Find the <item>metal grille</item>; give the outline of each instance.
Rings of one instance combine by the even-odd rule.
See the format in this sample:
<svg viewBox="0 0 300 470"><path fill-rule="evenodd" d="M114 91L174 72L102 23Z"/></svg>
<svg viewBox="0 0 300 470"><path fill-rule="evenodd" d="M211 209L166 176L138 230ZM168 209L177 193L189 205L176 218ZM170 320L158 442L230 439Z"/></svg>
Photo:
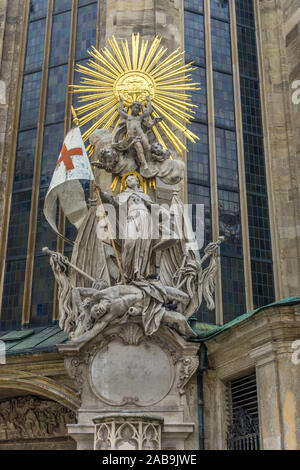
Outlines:
<svg viewBox="0 0 300 470"><path fill-rule="evenodd" d="M227 432L227 450L259 450L260 448L259 426L258 405L256 379L256 373L242 377L228 383L227 392L228 421Z"/></svg>

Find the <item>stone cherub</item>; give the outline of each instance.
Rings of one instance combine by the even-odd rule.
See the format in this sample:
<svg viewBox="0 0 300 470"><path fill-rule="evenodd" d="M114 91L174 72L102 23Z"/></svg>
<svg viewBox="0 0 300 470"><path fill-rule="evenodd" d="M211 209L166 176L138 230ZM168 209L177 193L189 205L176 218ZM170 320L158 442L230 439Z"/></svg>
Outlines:
<svg viewBox="0 0 300 470"><path fill-rule="evenodd" d="M122 147L118 150L123 150L124 143L128 148L128 145L132 145L135 149L140 166L140 173L146 177L154 175L149 175L149 170L148 163L151 159L151 146L147 134L143 129L143 127L149 130L163 119L159 116L150 121L150 117L152 112L152 105L149 95L147 98L147 105L141 115L142 105L139 101L134 101L131 106L131 115L123 108L123 100L120 95L120 104L118 109L121 119L121 126L126 124L127 138L121 143ZM119 144L115 144L116 149Z"/></svg>
<svg viewBox="0 0 300 470"><path fill-rule="evenodd" d="M171 153L169 149L164 149L160 143L156 141L151 145L151 156L153 161L158 162L162 162L169 158L170 158Z"/></svg>

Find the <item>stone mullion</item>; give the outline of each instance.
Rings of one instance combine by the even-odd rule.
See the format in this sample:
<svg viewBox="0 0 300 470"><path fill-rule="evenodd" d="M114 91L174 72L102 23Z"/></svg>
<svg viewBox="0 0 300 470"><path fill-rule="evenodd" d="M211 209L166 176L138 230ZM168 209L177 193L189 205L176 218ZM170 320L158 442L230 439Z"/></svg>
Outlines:
<svg viewBox="0 0 300 470"><path fill-rule="evenodd" d="M69 46L68 61L68 71L67 84L70 85L74 83L74 70L76 46L77 16L78 18L78 0L73 0L72 5ZM64 127L64 134L65 136L72 126L72 112L71 114L72 99L73 95L69 90L68 86L66 92ZM59 317L58 300L58 286L56 282L55 283L53 305L53 313L52 317L53 321L57 321ZM58 226L59 233L65 235L65 217L61 207L59 205ZM58 236L57 239L57 252L64 253L64 240Z"/></svg>
<svg viewBox="0 0 300 470"><path fill-rule="evenodd" d="M46 107L48 76L48 69L50 53L50 47L52 24L53 19L52 17L54 0L49 0L48 4L45 37L45 43L43 59L42 73L40 95L40 100L38 120L36 146L34 164L32 194L29 229L27 255L24 288L22 319L22 324L29 324L30 319L32 288L33 275L35 252L37 222L39 198L40 178L42 159L43 142Z"/></svg>
<svg viewBox="0 0 300 470"><path fill-rule="evenodd" d="M204 0L204 8L205 38L206 60L207 99L208 138L209 146L210 187L211 207L212 237L215 242L219 236L219 220L218 199L217 176L216 148L215 133L214 91L213 76L212 53L211 28L210 5L210 0ZM216 277L215 303L216 305L216 324L223 324L222 286L221 271L222 270L218 269Z"/></svg>
<svg viewBox="0 0 300 470"><path fill-rule="evenodd" d="M243 128L242 116L241 97L240 85L239 66L238 45L236 15L235 0L230 0L230 19L231 41L233 80L236 129L237 153L238 164L239 186L239 191L241 219L243 254L244 272L245 283L246 303L247 312L253 310L253 296L252 277L249 234L248 214L247 197L244 149Z"/></svg>
<svg viewBox="0 0 300 470"><path fill-rule="evenodd" d="M16 95L11 127L11 134L8 159L6 196L4 199L4 206L2 222L2 229L0 239L0 307L2 304L3 288L4 282L5 268L8 236L10 216L11 206L15 167L16 154L18 131L18 125L20 116L22 93L22 89L23 75L25 63L26 49L28 29L28 25L30 6L30 0L24 1L23 12L24 24L21 42L18 65L18 77L16 87Z"/></svg>
<svg viewBox="0 0 300 470"><path fill-rule="evenodd" d="M276 212L274 196L271 190L274 187L272 175L272 170L270 156L272 155L271 146L270 124L268 115L267 106L266 89L267 91L266 80L263 64L263 56L261 30L262 26L261 21L259 0L253 0L255 17L258 65L261 102L262 121L264 140L265 171L266 175L269 213L269 218L271 239L273 266L273 270L276 300L281 300L284 296L281 274L279 242L278 230L276 228Z"/></svg>

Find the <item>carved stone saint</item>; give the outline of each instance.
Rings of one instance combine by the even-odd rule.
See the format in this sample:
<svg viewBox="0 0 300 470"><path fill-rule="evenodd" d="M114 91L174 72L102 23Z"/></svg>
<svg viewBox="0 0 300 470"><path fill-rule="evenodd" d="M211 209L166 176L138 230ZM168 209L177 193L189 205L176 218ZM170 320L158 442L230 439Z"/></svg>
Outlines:
<svg viewBox="0 0 300 470"><path fill-rule="evenodd" d="M121 262L125 276L129 280L144 280L150 273L151 252L158 241L159 233L155 237L152 222L151 212L154 208L155 204L148 195L143 192L139 186L139 182L136 177L129 175L126 180L126 189L116 197L113 197L104 192L99 188L102 200L115 206L119 211L119 232L122 228ZM173 233L170 233L169 239L164 244L174 245L178 241ZM166 209L163 215L167 215Z"/></svg>

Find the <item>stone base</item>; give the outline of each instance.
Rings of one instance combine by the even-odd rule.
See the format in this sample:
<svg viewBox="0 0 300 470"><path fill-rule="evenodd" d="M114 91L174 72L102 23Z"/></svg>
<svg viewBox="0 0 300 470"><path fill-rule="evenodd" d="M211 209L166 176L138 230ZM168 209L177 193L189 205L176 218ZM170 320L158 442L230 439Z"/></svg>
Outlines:
<svg viewBox="0 0 300 470"><path fill-rule="evenodd" d="M182 424L171 423L162 426L161 439L161 449L166 450L185 450L185 443L193 434L195 430L195 426L194 423L186 423ZM90 450L94 449L95 431L95 425L82 425L70 424L68 428L69 435L77 442L77 450Z"/></svg>
<svg viewBox="0 0 300 470"><path fill-rule="evenodd" d="M198 427L196 372L198 365L198 344L188 342L168 327L162 327L151 337L144 335L141 324L137 321L108 328L102 333L82 342L73 340L58 347L65 357L65 366L81 393L81 406L78 412L78 425L68 425L68 433L77 443L77 450L94 449L94 436L95 426L112 416L116 419L129 420L128 433L133 418L140 422L149 419L161 424L161 449L197 449L198 445L197 431ZM104 448L105 444L98 443L96 448Z"/></svg>

